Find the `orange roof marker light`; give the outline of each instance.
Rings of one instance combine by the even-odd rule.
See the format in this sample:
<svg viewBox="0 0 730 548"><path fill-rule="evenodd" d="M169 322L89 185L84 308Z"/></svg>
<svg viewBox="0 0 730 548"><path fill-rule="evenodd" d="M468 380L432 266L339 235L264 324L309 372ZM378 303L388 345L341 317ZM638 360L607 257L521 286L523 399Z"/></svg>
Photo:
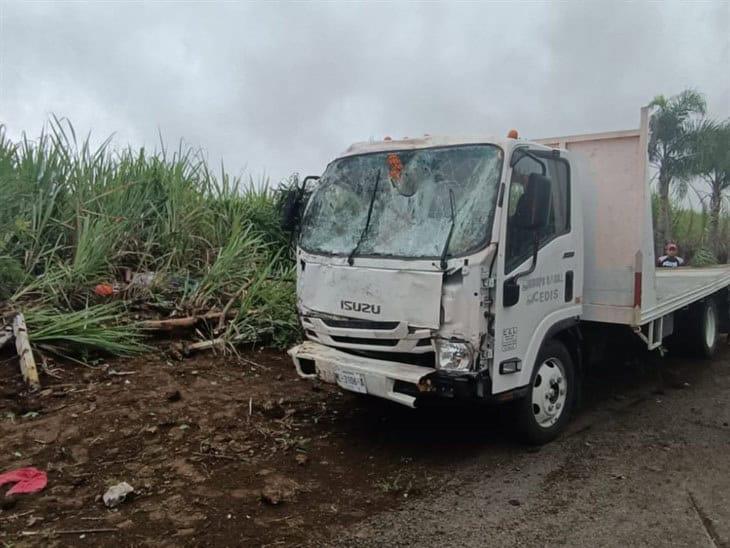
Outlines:
<svg viewBox="0 0 730 548"><path fill-rule="evenodd" d="M398 155L394 153L390 153L387 157L387 162L389 166L389 174L391 181L395 182L400 180L402 173L403 169L403 165Z"/></svg>
<svg viewBox="0 0 730 548"><path fill-rule="evenodd" d="M518 139L519 137L518 131L515 129L510 129L508 133L507 134L507 138L514 139Z"/></svg>

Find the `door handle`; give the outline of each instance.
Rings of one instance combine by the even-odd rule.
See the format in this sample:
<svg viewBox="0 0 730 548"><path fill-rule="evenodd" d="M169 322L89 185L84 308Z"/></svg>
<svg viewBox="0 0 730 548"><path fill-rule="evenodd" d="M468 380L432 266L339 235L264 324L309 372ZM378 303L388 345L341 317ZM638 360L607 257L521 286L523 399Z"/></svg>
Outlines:
<svg viewBox="0 0 730 548"><path fill-rule="evenodd" d="M563 255L563 259L571 258L575 256L575 252L573 251L566 251Z"/></svg>
<svg viewBox="0 0 730 548"><path fill-rule="evenodd" d="M564 295L565 302L571 302L573 299L574 290L573 289L574 274L572 270L566 272L565 278L565 282Z"/></svg>

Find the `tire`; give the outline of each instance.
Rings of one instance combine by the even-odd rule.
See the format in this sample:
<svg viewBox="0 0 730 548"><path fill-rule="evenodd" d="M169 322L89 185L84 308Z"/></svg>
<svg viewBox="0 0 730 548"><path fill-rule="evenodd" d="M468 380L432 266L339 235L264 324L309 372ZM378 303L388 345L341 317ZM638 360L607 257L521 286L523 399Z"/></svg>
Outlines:
<svg viewBox="0 0 730 548"><path fill-rule="evenodd" d="M525 397L515 402L513 417L517 425L517 432L521 441L533 445L542 445L556 438L565 427L569 421L577 393L575 367L570 354L563 343L552 338L544 344L537 356L528 393Z"/></svg>
<svg viewBox="0 0 730 548"><path fill-rule="evenodd" d="M718 348L720 319L717 305L715 299L708 299L694 305L690 312L690 322L688 326L688 342L693 355L706 359L711 359L715 354Z"/></svg>

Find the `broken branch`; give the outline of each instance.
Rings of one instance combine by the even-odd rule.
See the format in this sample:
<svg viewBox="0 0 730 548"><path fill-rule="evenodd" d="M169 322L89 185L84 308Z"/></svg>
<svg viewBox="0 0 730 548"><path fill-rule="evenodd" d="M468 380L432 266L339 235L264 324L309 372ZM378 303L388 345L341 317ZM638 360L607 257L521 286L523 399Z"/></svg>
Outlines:
<svg viewBox="0 0 730 548"><path fill-rule="evenodd" d="M242 297L252 284L253 280L249 280L233 295L224 307L218 323L217 331L222 332L224 327L224 323L228 313L236 299Z"/></svg>
<svg viewBox="0 0 730 548"><path fill-rule="evenodd" d="M187 317L158 320L147 320L142 322L142 327L149 330L168 331L180 328L194 327L199 321L221 319L227 316L232 316L236 314L236 310L225 310L221 312L210 312L200 315L195 315Z"/></svg>
<svg viewBox="0 0 730 548"><path fill-rule="evenodd" d="M13 321L13 328L16 344L16 350L19 357L21 373L25 381L34 388L38 388L40 385L36 364L30 344L24 317L22 313L18 313Z"/></svg>
<svg viewBox="0 0 730 548"><path fill-rule="evenodd" d="M91 534L96 533L109 533L119 531L115 528L95 528L91 529L58 530L42 531L22 531L21 535L26 536L47 535L49 536L58 535Z"/></svg>

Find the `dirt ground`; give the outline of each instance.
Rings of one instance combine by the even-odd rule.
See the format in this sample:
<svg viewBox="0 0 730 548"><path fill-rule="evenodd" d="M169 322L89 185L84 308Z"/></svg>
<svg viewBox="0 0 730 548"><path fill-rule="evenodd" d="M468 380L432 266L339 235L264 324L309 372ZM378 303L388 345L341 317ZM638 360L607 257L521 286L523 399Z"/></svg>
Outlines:
<svg viewBox="0 0 730 548"><path fill-rule="evenodd" d="M660 365L644 357L629 365L599 368L587 378L585 402L565 436L539 450L515 444L497 410L468 408L412 410L297 379L287 356L273 351L246 351L237 357L203 354L179 362L157 353L141 359L106 362L90 368L67 363L43 377L43 391L28 395L19 379L15 357L0 356L0 471L32 465L48 471L49 485L40 493L9 499L0 494L0 545L13 546L122 545L126 546L465 545L626 544L727 546L730 534L730 346L711 363L670 357ZM108 487L124 480L135 488L134 497L108 510L100 498Z"/></svg>

